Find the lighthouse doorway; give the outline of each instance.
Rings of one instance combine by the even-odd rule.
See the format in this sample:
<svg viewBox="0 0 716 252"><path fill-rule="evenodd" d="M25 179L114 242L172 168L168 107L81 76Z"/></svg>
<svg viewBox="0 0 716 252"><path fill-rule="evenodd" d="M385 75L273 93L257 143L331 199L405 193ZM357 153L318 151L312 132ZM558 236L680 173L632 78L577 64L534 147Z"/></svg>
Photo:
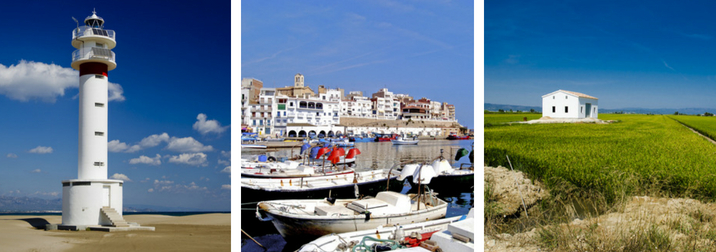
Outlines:
<svg viewBox="0 0 716 252"><path fill-rule="evenodd" d="M108 185L104 185L103 187L103 191L102 206L106 206L109 207L110 205L110 186Z"/></svg>

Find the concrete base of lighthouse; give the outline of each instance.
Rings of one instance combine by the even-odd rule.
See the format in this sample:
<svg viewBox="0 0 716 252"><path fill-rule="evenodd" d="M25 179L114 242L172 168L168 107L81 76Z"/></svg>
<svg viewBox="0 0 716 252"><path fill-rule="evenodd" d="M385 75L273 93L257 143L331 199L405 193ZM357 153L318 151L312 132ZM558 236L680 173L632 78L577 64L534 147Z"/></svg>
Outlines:
<svg viewBox="0 0 716 252"><path fill-rule="evenodd" d="M77 226L108 225L112 225L111 221L102 212L102 207L109 207L115 210L121 217L123 207L122 198L122 189L123 181L119 180L94 180L74 179L62 181L63 186L62 207L62 225Z"/></svg>

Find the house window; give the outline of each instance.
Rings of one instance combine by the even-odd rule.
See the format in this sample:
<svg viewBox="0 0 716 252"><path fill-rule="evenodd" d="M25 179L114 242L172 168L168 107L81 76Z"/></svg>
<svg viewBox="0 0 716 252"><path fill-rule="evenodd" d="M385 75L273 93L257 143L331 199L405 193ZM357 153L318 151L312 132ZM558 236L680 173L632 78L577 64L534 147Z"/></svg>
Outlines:
<svg viewBox="0 0 716 252"><path fill-rule="evenodd" d="M568 106L565 106L565 113L568 113Z"/></svg>
<svg viewBox="0 0 716 252"><path fill-rule="evenodd" d="M555 96L553 96L553 99L555 99Z"/></svg>
<svg viewBox="0 0 716 252"><path fill-rule="evenodd" d="M552 106L552 113L556 113L556 106Z"/></svg>
<svg viewBox="0 0 716 252"><path fill-rule="evenodd" d="M568 99L568 96L565 96L565 99Z"/></svg>
<svg viewBox="0 0 716 252"><path fill-rule="evenodd" d="M583 113L583 108L585 107L581 106L580 107L580 113Z"/></svg>

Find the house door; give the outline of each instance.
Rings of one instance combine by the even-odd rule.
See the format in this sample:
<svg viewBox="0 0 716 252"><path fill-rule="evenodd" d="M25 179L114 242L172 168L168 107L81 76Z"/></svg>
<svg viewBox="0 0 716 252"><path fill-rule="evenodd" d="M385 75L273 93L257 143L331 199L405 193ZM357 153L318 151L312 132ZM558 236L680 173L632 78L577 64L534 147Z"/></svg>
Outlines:
<svg viewBox="0 0 716 252"><path fill-rule="evenodd" d="M110 186L108 185L104 185L103 187L103 191L102 206L110 206Z"/></svg>
<svg viewBox="0 0 716 252"><path fill-rule="evenodd" d="M585 113L586 111L585 117L587 118L591 117L591 103L587 103L585 104L586 108Z"/></svg>

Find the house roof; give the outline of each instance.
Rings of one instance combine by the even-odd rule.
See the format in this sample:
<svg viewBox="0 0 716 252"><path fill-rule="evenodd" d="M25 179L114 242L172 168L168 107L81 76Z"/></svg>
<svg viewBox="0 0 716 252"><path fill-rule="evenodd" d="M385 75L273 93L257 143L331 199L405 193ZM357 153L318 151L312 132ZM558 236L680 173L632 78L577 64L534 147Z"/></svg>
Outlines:
<svg viewBox="0 0 716 252"><path fill-rule="evenodd" d="M558 90L556 91L545 95L542 97L545 97L558 92L563 92L569 94L574 95L578 97L593 99L598 100L598 98L592 96L577 92L562 90Z"/></svg>

